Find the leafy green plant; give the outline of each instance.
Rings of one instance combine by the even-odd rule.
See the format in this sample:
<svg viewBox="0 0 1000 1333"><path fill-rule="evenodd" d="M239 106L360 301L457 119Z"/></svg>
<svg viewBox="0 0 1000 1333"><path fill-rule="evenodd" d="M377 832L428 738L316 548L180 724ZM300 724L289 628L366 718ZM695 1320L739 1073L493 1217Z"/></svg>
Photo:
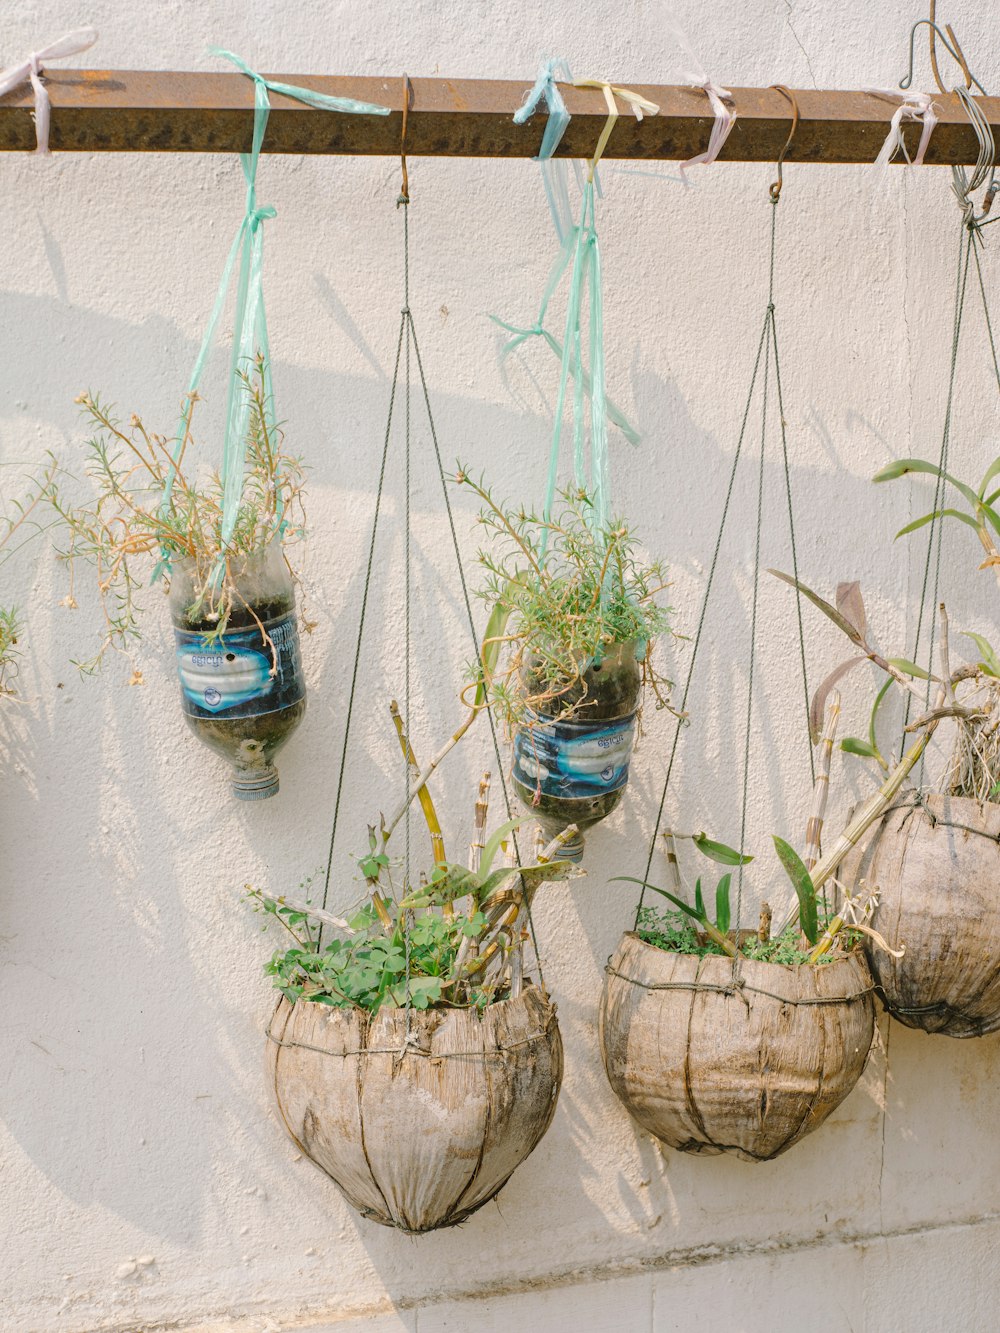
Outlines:
<svg viewBox="0 0 1000 1333"><path fill-rule="evenodd" d="M109 648L128 654L140 637L141 596L154 571L165 562L168 587L170 561L184 561L191 569L196 602L189 611L212 621L217 635L224 633L234 606L242 603L237 580L246 563L278 539L285 547L303 536L302 464L284 451L283 431L271 425L263 359L258 358L252 373L243 375L243 390L250 398L245 475L232 539L222 542L223 498L219 472L197 469L189 460L196 393L186 399L180 441L151 432L135 414L125 423L96 395L85 393L78 400L93 432L87 443L87 472L97 494L91 502L75 506L54 490L50 497L68 537L63 555L70 569L69 605L76 606L73 583L76 562L81 559L94 567L105 622L97 653L78 665L89 674L99 669Z"/></svg>
<svg viewBox="0 0 1000 1333"><path fill-rule="evenodd" d="M884 772L890 768L876 735L879 712L893 684L916 699L923 712L907 731L921 730L927 737L944 718L956 721L955 749L941 783L952 795L972 797L981 801L995 800L1000 793L1000 657L987 639L976 633L965 634L976 646L979 659L951 670L949 620L943 604L939 607L939 634L940 676L903 657L884 657L871 642L860 588L856 583L838 585L835 606L791 576L772 569L771 573L796 588L839 628L861 652L838 665L819 686L811 705L812 724L822 711L830 691L861 662L871 661L888 676L875 696L870 715L867 741L851 736L840 743L845 751L875 761ZM931 704L930 686L936 686L936 700ZM923 689L914 682L928 682Z"/></svg>
<svg viewBox="0 0 1000 1333"><path fill-rule="evenodd" d="M920 459L906 458L889 464L876 473L873 479L876 483L899 479L913 474L927 474L951 487L965 501L968 512L954 507L937 508L908 523L896 534L898 538L913 532L937 520L951 519L974 530L987 555L980 568L991 568L1000 582L1000 554L995 541L1000 534L1000 513L995 506L1000 498L1000 488L990 488L1000 475L1000 458L994 459L984 473L978 487L971 487L937 465Z"/></svg>
<svg viewBox="0 0 1000 1333"><path fill-rule="evenodd" d="M761 961L802 964L826 960L835 935L845 922L830 915L808 868L789 843L775 835L773 841L777 855L796 893L798 928L790 921L775 937L769 933L770 915L768 909L757 932L742 931L732 920L731 891L732 872L723 875L716 886L714 921L706 907L700 878L696 881L693 905L685 901L679 894L625 875L616 879L643 885L669 901L674 911L666 910L659 916L644 907L640 913L638 931L642 938L660 948L683 953L741 955ZM740 865L749 863L754 858L699 834L691 838L703 855L723 864ZM820 940L820 931L826 931L828 939ZM680 888L679 873L674 887Z"/></svg>
<svg viewBox="0 0 1000 1333"><path fill-rule="evenodd" d="M304 900L293 900L247 887L254 905L283 926L293 939L293 945L275 953L264 969L289 1001L308 1000L336 1007L356 1007L374 1012L383 1006L442 1007L481 1007L520 992L524 975L523 950L533 896L543 883L582 874L571 862L558 858L559 848L576 834L572 825L546 846L537 846L534 860L518 866L511 839L525 819L508 820L486 839L490 775L484 774L479 786L468 866L448 861L439 819L425 782L415 788L430 838L434 867L414 883L405 866L387 850L392 829L381 820L381 835L370 826L368 851L357 862L369 896L347 919L334 916L310 902L308 880ZM390 709L400 746L413 772L417 763L396 704ZM322 928L331 926L338 935L323 945Z"/></svg>
<svg viewBox="0 0 1000 1333"><path fill-rule="evenodd" d="M478 520L489 540L477 557L487 575L479 595L490 604L498 618L495 639L509 648L503 667L491 671L488 681L490 702L512 730L529 723L537 713L567 719L586 706L580 692L585 671L617 646L636 642L645 682L653 690L658 706L668 706L670 683L656 673L649 649L656 636L669 631L670 609L656 604L655 596L669 586L665 567L659 562L647 563L639 557L636 540L628 526L618 519L603 528L596 524L591 499L583 490L562 490L558 509L548 520L534 511L505 505L460 467L454 480L474 492L482 504ZM529 664L531 687L525 687Z"/></svg>

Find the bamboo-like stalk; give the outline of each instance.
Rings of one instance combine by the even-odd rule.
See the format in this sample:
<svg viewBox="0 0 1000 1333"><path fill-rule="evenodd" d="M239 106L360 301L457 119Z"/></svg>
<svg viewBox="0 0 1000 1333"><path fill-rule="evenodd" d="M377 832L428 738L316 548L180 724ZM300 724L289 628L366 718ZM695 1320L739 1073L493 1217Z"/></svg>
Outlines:
<svg viewBox="0 0 1000 1333"><path fill-rule="evenodd" d="M923 754L937 723L936 719L930 723L925 731L900 761L876 793L867 799L839 836L833 848L816 865L811 873L814 888L818 890L833 876L840 864L874 822L884 814L902 787L906 779ZM782 928L781 934L795 924L799 915L797 905Z"/></svg>
<svg viewBox="0 0 1000 1333"><path fill-rule="evenodd" d="M806 829L804 863L810 872L820 859L822 835L830 785L831 760L841 711L841 697L839 691L832 689L829 695L826 709L824 728L818 747L818 757L812 805Z"/></svg>
<svg viewBox="0 0 1000 1333"><path fill-rule="evenodd" d="M663 833L669 891L678 896L682 896L682 888L673 830L667 827Z"/></svg>
<svg viewBox="0 0 1000 1333"><path fill-rule="evenodd" d="M473 838L470 844L468 865L471 872L478 873L481 864L482 852L485 845L491 778L490 772L486 771L481 778L475 805Z"/></svg>
<svg viewBox="0 0 1000 1333"><path fill-rule="evenodd" d="M430 837L433 857L435 864L444 864L446 859L443 835L432 797L425 785L421 784L416 790ZM414 753L406 732L405 723L400 713L397 701L391 700L390 711L395 726L401 749L410 770L416 773L420 773ZM382 831L383 845L387 842L392 830L393 825Z"/></svg>

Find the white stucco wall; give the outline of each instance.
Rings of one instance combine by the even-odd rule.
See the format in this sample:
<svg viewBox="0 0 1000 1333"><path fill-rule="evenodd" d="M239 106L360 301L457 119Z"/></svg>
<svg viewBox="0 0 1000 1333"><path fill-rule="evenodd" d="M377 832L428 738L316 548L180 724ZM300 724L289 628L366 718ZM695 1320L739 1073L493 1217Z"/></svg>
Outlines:
<svg viewBox="0 0 1000 1333"><path fill-rule="evenodd" d="M307 645L309 717L281 759L281 797L248 809L230 801L222 767L184 730L160 607L152 606L141 660L147 686L129 689L120 663L85 681L70 664L93 640L95 603L64 611L62 573L40 546L4 572L3 593L25 609L21 702L2 711L0 1326L11 1331L175 1328L281 1330L303 1319L374 1330L986 1330L995 1328L1000 1037L959 1043L886 1026L861 1085L823 1130L768 1166L661 1153L618 1106L600 1069L595 1023L604 962L632 915L633 895L610 876L641 871L670 728L651 716L625 805L591 840L587 879L545 890L536 917L567 1048L566 1078L552 1130L498 1199L460 1229L413 1240L359 1220L283 1135L265 1100L261 1035L274 998L259 970L270 945L239 898L245 880L288 890L323 863L401 291L396 162L269 158L260 171L260 198L279 208L267 236L267 284L278 408L312 469L307 580L318 629ZM865 169L791 167L781 205L777 297L803 573L821 587L861 577L881 642L902 652L919 585L915 561L890 537L924 499L867 480L886 457L938 449L958 225L947 169L929 169L875 193ZM239 163L215 157L119 156L0 160L4 251L0 296L0 458L81 457L75 394L90 387L169 432L243 201ZM765 299L769 167L719 166L697 175L695 189L611 167L601 210L610 392L644 432L638 449L613 441L617 504L674 570L678 627L692 630ZM540 52L565 53L577 74L660 82L671 75L659 4L308 0L295 4L35 0L0 20L2 61L87 20L102 31L92 63L106 67L211 68L206 46L226 44L259 68L533 78ZM413 161L413 300L445 455L487 470L503 493L537 499L543 482L556 365L540 346L502 365L490 312L531 320L554 247L536 168L528 162ZM675 11L716 80L738 85L892 86L904 71L910 2L747 0L738 5L679 0ZM746 678L753 447L740 485L669 815L681 825L738 838L738 713ZM799 841L808 803L790 597L765 586L749 842L763 853L747 895L781 897L765 842L772 829ZM399 471L391 481L340 856L338 902L351 900L348 852L361 848L365 822L394 802L398 767L384 703L400 690ZM467 647L427 432L417 432L415 744L424 755L450 731ZM977 477L998 443L981 326L972 321L953 441L954 468ZM992 585L956 536L944 573L955 625L996 633ZM455 847L466 840L475 777L491 761L484 729L453 756L437 790ZM984 84L1000 81L991 7L958 0L948 12ZM770 463L765 563L789 565L778 469ZM842 652L834 630L807 618L813 675ZM218 362L201 421L206 448L220 417ZM842 768L836 808L867 789L854 764ZM471 509L458 495L459 530L470 563L475 549ZM862 680L845 693L851 731L863 726ZM995 291L995 242L988 231L984 270Z"/></svg>

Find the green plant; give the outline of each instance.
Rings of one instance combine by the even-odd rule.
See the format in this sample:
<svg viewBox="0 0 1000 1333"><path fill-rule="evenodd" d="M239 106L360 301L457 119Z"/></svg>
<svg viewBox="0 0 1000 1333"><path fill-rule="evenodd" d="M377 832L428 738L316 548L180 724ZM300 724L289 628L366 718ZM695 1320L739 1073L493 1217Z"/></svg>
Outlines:
<svg viewBox="0 0 1000 1333"><path fill-rule="evenodd" d="M368 852L356 862L367 887L367 899L345 920L311 904L307 880L305 900L277 896L246 886L255 906L279 922L294 939L293 945L275 953L264 969L289 1001L304 999L336 1007L356 1007L374 1012L384 1005L418 1007L481 1007L520 992L523 979L523 947L528 931L530 904L540 884L583 873L557 855L561 846L577 832L573 825L536 852L532 862L518 866L511 839L523 819L508 821L486 839L490 774L484 774L479 786L468 866L448 861L436 809L425 784L414 787L429 834L434 864L429 876L421 872L415 883L406 865L388 853L390 831L383 821L381 836L370 826ZM400 745L412 772L418 767L396 704L390 707ZM324 946L321 935L324 926L332 927L339 935Z"/></svg>
<svg viewBox="0 0 1000 1333"><path fill-rule="evenodd" d="M669 608L658 606L654 597L669 585L661 562L646 563L638 555L636 540L628 526L618 519L602 528L595 521L590 497L582 489L561 491L559 509L548 519L529 509L511 507L494 499L489 490L460 467L454 480L474 491L482 506L478 520L489 539L477 556L487 575L479 594L498 616L494 641L508 648L503 667L488 674L489 700L511 730L529 723L539 713L565 720L586 708L584 673L615 646L636 642L645 682L653 690L658 706L667 706L670 683L656 673L649 649L656 636L670 630ZM529 664L531 687L526 686Z"/></svg>
<svg viewBox="0 0 1000 1333"><path fill-rule="evenodd" d="M841 743L845 751L875 761L884 772L890 768L876 735L879 712L893 683L920 703L922 714L906 728L908 732L921 731L926 738L945 717L956 723L955 745L941 785L953 795L971 797L981 801L994 800L1000 795L1000 658L987 639L975 632L964 635L974 642L980 659L951 670L949 620L943 603L939 607L939 676L902 657L885 658L871 643L862 596L857 583L838 585L835 606L793 577L772 569L774 575L795 587L836 625L861 652L838 665L821 684L812 702L811 713L814 725L831 690L860 663L870 660L888 676L876 694L870 713L867 740L851 736ZM931 706L930 685L936 686L936 700ZM914 681L927 682L923 690Z"/></svg>
<svg viewBox="0 0 1000 1333"><path fill-rule="evenodd" d="M286 546L303 535L302 464L284 451L283 431L272 425L263 360L259 357L251 374L242 375L243 390L250 398L245 470L237 516L231 539L223 540L223 493L219 473L195 469L188 461L196 393L186 399L179 441L150 432L136 414L125 424L95 395L85 393L78 400L94 431L87 444L87 471L97 493L94 501L75 506L54 490L50 497L69 539L62 555L71 570L68 604L75 606L73 571L79 558L94 566L104 619L103 633L95 656L78 664L88 674L100 668L109 647L127 654L140 637L141 594L155 570L165 572L168 587L170 562L183 561L191 567L195 599L188 614L213 621L215 636L224 633L234 606L242 603L237 581L247 562L277 539Z"/></svg>
<svg viewBox="0 0 1000 1333"><path fill-rule="evenodd" d="M642 885L668 900L676 910L697 924L709 952L720 952L735 957L739 952L768 961L809 961L809 951L804 951L801 958L783 960L771 959L766 950L750 954L747 947L749 938L743 940L738 921L732 931L731 872L726 872L718 881L714 894L715 920L706 909L700 877L696 880L693 905L688 903L676 893L658 887L648 882L625 876L615 879ZM801 933L813 948L818 944L821 919L824 927L828 924L826 908L821 912L819 893L807 867L795 851L786 841L775 835L773 840L779 860L795 889ZM736 866L750 863L754 858L699 834L691 838L699 851L713 861ZM761 935L752 937L762 946L775 941ZM680 887L678 874L675 887Z"/></svg>
<svg viewBox="0 0 1000 1333"><path fill-rule="evenodd" d="M990 489L991 485L1000 475L1000 458L994 459L987 468L977 488L972 488L935 464L918 459L908 458L890 463L875 474L873 481L877 483L898 479L913 474L926 474L936 477L936 494L940 493L942 485L946 483L962 497L968 508L968 513L953 507L939 507L905 525L896 535L897 539L921 528L936 520L951 519L973 529L986 553L986 558L978 568L982 569L991 568L1000 583L1000 554L995 541L1000 534L1000 515L995 506L1000 497L1000 488Z"/></svg>

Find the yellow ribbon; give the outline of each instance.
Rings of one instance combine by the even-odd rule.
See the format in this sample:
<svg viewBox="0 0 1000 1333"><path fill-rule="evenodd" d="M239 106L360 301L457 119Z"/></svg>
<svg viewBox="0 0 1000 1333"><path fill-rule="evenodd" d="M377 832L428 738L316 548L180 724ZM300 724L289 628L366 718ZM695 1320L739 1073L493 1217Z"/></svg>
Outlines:
<svg viewBox="0 0 1000 1333"><path fill-rule="evenodd" d="M629 104L637 119L641 121L644 114L657 115L659 107L631 89L615 86L606 81L595 79L578 79L574 81L574 87L600 89L604 95L609 114L589 164L588 183L593 181L595 171L620 114L616 102L616 97Z"/></svg>

